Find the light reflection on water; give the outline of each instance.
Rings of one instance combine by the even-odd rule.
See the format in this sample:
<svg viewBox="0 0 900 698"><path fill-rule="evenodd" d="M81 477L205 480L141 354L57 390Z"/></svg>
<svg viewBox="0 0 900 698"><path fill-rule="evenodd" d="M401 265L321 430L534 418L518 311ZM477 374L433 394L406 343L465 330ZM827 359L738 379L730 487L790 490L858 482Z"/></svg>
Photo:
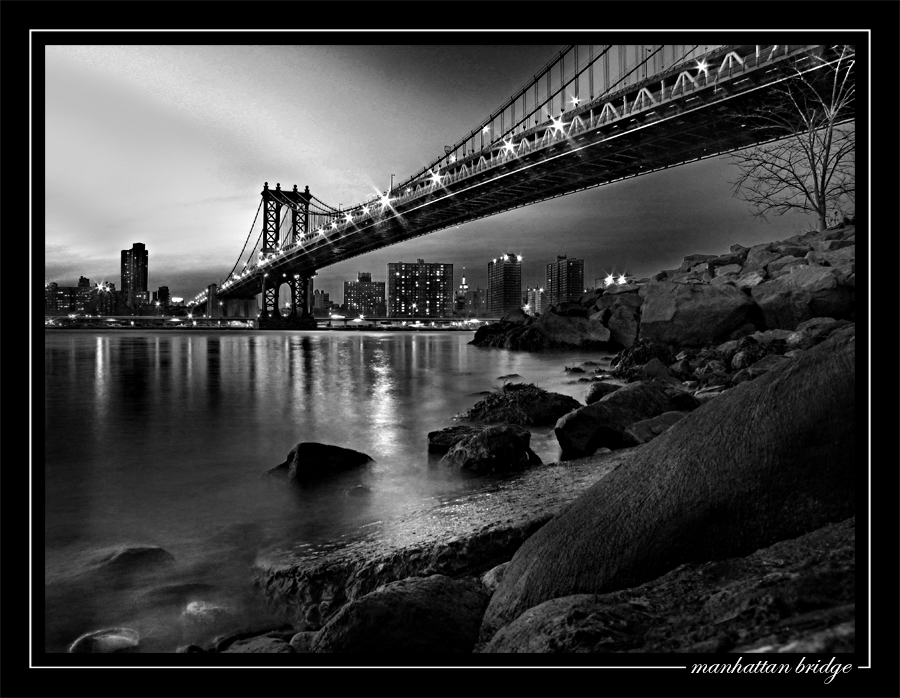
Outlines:
<svg viewBox="0 0 900 698"><path fill-rule="evenodd" d="M61 586L91 550L130 542L160 545L177 557L180 578L237 588L246 583L245 573L257 547L281 544L322 549L367 535L381 524L485 486L484 482L462 477L437 466L439 458L427 453L427 432L453 425L452 417L481 399L472 394L501 386L498 376L519 373L522 380L583 400L588 388L562 369L578 360L597 359L598 354L529 354L471 347L469 333L207 332L53 331L45 333L45 527L48 588ZM282 462L293 446L302 440L329 443L365 452L377 461L370 468L338 477L332 485L311 489L288 488L261 474ZM558 459L558 447L549 427L533 429L532 447L545 463ZM123 622L120 617L100 612L59 633L97 629L93 624ZM372 489L369 497L348 497L345 491L360 483Z"/></svg>

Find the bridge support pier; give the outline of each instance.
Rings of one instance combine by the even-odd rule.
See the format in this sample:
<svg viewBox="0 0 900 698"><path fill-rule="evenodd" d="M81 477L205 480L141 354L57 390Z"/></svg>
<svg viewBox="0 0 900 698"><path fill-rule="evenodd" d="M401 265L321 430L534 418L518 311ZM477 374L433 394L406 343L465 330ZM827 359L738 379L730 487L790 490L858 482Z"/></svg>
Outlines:
<svg viewBox="0 0 900 698"><path fill-rule="evenodd" d="M269 277L264 277L264 290L263 295L264 307L259 319L258 329L297 330L316 329L317 324L312 312L313 292L313 278L315 274L296 274L287 281L291 291L291 311L287 317L282 317L277 306L278 296L277 290L279 286L274 286L271 295L266 295L270 288L265 284Z"/></svg>

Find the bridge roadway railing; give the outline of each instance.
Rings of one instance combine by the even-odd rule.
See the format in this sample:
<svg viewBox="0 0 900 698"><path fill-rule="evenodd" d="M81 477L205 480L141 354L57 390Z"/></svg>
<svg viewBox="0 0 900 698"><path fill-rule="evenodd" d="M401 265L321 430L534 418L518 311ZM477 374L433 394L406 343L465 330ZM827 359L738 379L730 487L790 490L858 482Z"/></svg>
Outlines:
<svg viewBox="0 0 900 698"><path fill-rule="evenodd" d="M243 272L225 281L222 292L247 283L260 274L285 268L281 262L296 263L301 257L342 241L349 231L358 232L365 226L384 222L422 203L440 188L478 178L522 155L537 154L571 138L605 127L652 121L654 113L675 102L684 101L688 106L698 93L710 88L732 94L741 90L745 81L749 90L754 84L750 78L776 69L775 64L822 47L812 45L723 46L705 56L705 70L699 62L679 65L595 99L525 131L514 138L494 142L438 172L439 177L410 184L389 202L392 210L379 210L378 204L371 205L372 211L353 220L352 212L362 211L363 203L341 213L351 215L333 228L313 231L264 259L252 261Z"/></svg>

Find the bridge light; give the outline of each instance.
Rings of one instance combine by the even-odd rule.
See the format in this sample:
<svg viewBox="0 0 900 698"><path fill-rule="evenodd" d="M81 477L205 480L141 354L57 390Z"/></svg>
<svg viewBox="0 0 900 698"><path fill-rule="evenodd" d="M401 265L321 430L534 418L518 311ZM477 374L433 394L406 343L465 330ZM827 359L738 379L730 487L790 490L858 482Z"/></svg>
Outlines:
<svg viewBox="0 0 900 698"><path fill-rule="evenodd" d="M574 107L572 108L577 107L581 100L576 96L571 99L573 106Z"/></svg>
<svg viewBox="0 0 900 698"><path fill-rule="evenodd" d="M348 212L346 215L346 219L348 223L349 222L352 220L352 213Z"/></svg>
<svg viewBox="0 0 900 698"><path fill-rule="evenodd" d="M490 129L490 125L486 125L482 130L483 133L489 133Z"/></svg>
<svg viewBox="0 0 900 698"><path fill-rule="evenodd" d="M514 153L515 147L511 140L509 141L504 141L504 144L503 149L510 153Z"/></svg>
<svg viewBox="0 0 900 698"><path fill-rule="evenodd" d="M440 185L441 181L441 175L437 172L432 171L431 174L432 179L432 183L436 185Z"/></svg>
<svg viewBox="0 0 900 698"><path fill-rule="evenodd" d="M337 222L335 221L333 221L332 224L332 229L336 229L338 226Z"/></svg>
<svg viewBox="0 0 900 698"><path fill-rule="evenodd" d="M564 124L561 117L557 118L558 117L551 117L552 124L551 127L552 129L561 133L564 131Z"/></svg>
<svg viewBox="0 0 900 698"><path fill-rule="evenodd" d="M698 70L702 72L708 76L708 65L705 59L701 59L697 61L697 66Z"/></svg>
<svg viewBox="0 0 900 698"><path fill-rule="evenodd" d="M390 206L390 198L385 194L380 197L380 201L382 208L385 208Z"/></svg>
<svg viewBox="0 0 900 698"><path fill-rule="evenodd" d="M368 214L369 210L369 206L365 205L362 210L363 215L364 214Z"/></svg>

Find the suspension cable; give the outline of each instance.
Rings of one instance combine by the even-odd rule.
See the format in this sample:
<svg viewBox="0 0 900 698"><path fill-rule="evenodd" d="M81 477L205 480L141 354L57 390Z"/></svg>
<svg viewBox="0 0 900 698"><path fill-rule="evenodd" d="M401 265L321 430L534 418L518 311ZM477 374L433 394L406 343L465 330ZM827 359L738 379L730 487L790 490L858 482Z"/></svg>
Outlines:
<svg viewBox="0 0 900 698"><path fill-rule="evenodd" d="M249 232L241 251L238 256L237 260L234 265L232 269L226 277L224 278L229 279L234 272L240 262L241 257L252 234L252 231L258 218L258 215L262 207L262 199L260 199L260 203L255 216ZM244 266L246 268L246 262Z"/></svg>

